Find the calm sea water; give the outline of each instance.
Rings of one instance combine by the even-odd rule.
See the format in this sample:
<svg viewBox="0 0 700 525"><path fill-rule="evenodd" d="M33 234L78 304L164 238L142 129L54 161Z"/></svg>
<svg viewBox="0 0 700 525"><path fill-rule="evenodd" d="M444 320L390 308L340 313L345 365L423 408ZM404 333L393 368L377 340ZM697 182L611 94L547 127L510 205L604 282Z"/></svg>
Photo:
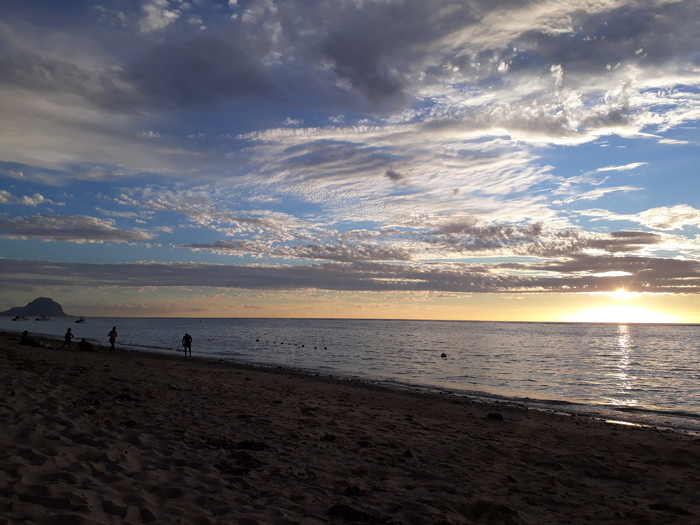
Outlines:
<svg viewBox="0 0 700 525"><path fill-rule="evenodd" d="M193 355L272 366L282 366L330 375L404 385L497 400L522 402L527 405L621 421L700 431L700 325L583 324L427 321L268 319L185 319L89 318L84 324L74 324L72 318L53 318L48 321L13 322L10 318L0 318L0 329L18 332L27 329L34 335L62 336L68 326L78 339L84 337L93 342L108 344L107 332L116 324L119 333L118 347L162 353L182 352L180 341L186 331L193 336Z"/></svg>

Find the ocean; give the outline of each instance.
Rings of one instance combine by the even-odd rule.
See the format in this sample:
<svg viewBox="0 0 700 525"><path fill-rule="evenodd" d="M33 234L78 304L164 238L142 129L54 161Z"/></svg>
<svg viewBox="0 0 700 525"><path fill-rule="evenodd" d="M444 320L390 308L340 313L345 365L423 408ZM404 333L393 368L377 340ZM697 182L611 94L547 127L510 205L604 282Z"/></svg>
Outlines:
<svg viewBox="0 0 700 525"><path fill-rule="evenodd" d="M488 400L523 404L535 408L596 417L611 421L700 432L700 325L615 324L370 320L298 319L182 319L146 318L88 318L85 323L74 323L74 318L19 322L0 316L0 330L15 332L29 330L32 337L61 337L70 326L78 342L83 337L94 343L108 344L107 332L116 325L118 333L117 348L170 354L182 352L181 339L186 331L193 336L193 355L270 366L278 366L339 377L384 383Z"/></svg>

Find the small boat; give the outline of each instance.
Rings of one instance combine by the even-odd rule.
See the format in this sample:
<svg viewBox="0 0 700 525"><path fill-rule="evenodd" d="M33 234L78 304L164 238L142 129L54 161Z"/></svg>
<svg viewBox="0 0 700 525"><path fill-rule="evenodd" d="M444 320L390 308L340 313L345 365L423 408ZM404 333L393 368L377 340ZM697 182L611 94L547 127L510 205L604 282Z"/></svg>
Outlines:
<svg viewBox="0 0 700 525"><path fill-rule="evenodd" d="M27 321L29 320L28 317L24 316L16 316L11 320L14 321Z"/></svg>
<svg viewBox="0 0 700 525"><path fill-rule="evenodd" d="M48 321L49 319L49 318L43 315L34 319L36 320L34 321Z"/></svg>
<svg viewBox="0 0 700 525"><path fill-rule="evenodd" d="M85 323L86 321L84 317L81 317L73 322L77 323Z"/></svg>

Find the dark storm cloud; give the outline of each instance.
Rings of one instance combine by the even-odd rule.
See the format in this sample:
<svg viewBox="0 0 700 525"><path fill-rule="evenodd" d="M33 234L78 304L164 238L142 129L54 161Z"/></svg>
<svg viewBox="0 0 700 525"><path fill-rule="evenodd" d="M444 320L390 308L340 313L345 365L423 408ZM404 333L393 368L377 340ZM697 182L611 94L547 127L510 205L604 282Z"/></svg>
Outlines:
<svg viewBox="0 0 700 525"><path fill-rule="evenodd" d="M88 73L69 61L45 56L41 56L34 52L20 48L14 45L0 32L0 85L15 87L47 93L57 90L65 90L80 93L86 92L86 86L90 84L91 79Z"/></svg>
<svg viewBox="0 0 700 525"><path fill-rule="evenodd" d="M605 74L605 68L619 63L649 65L696 60L700 40L696 9L690 2L642 6L636 4L588 13L569 6L570 32L545 27L514 32L512 41L488 41L482 34L479 42L469 43L469 32L493 12L536 14L538 2L509 2L440 0L436 2L409 1L369 2L279 2L270 10L259 9L256 3L241 3L236 9L238 17L225 16L224 5L196 6L208 23L191 24L193 11L179 3L169 4L178 17L158 30L127 36L106 22L108 15L132 28L143 14L140 4L123 3L121 12L113 6L92 11L93 17L101 13L103 34L83 28L75 37L75 45L94 42L98 51L107 54L100 70L57 54L40 54L39 49L24 49L8 30L0 33L0 82L33 90L75 93L110 111L141 111L148 108L215 108L241 100L300 101L318 107L334 104L374 113L395 113L415 101L416 88L435 82L450 81L448 75L478 84L484 80L489 86L500 84L498 68L507 63L512 73L540 74L559 63L567 75ZM624 123L627 109L622 105L617 112L596 116L592 122ZM12 9L12 16L30 18L30 10ZM68 18L51 19L60 27L71 28Z"/></svg>
<svg viewBox="0 0 700 525"><path fill-rule="evenodd" d="M251 97L268 97L273 95L274 89L260 61L260 54L253 55L233 42L221 36L201 36L182 42L172 42L152 48L126 67L123 78L132 85L138 86L141 94L148 98L153 106L164 105L182 108L203 107L214 108L226 103Z"/></svg>

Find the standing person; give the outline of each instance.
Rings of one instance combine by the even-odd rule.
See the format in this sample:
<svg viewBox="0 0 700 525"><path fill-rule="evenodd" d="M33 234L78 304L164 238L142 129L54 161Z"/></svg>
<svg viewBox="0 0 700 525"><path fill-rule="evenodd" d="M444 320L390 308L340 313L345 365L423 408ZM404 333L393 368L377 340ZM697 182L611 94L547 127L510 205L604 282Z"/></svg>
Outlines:
<svg viewBox="0 0 700 525"><path fill-rule="evenodd" d="M115 348L115 344L117 336L116 326L114 326L110 332L108 334L110 345L110 352L108 353L116 353Z"/></svg>
<svg viewBox="0 0 700 525"><path fill-rule="evenodd" d="M182 340L182 344L184 348L185 354L186 358L189 350L189 354L191 357L191 349L192 337L187 333L183 336Z"/></svg>
<svg viewBox="0 0 700 525"><path fill-rule="evenodd" d="M64 336L64 341L60 348L58 350L63 349L64 346L68 345L68 350L71 350L71 341L73 337L72 330L71 328L67 328L67 331Z"/></svg>

